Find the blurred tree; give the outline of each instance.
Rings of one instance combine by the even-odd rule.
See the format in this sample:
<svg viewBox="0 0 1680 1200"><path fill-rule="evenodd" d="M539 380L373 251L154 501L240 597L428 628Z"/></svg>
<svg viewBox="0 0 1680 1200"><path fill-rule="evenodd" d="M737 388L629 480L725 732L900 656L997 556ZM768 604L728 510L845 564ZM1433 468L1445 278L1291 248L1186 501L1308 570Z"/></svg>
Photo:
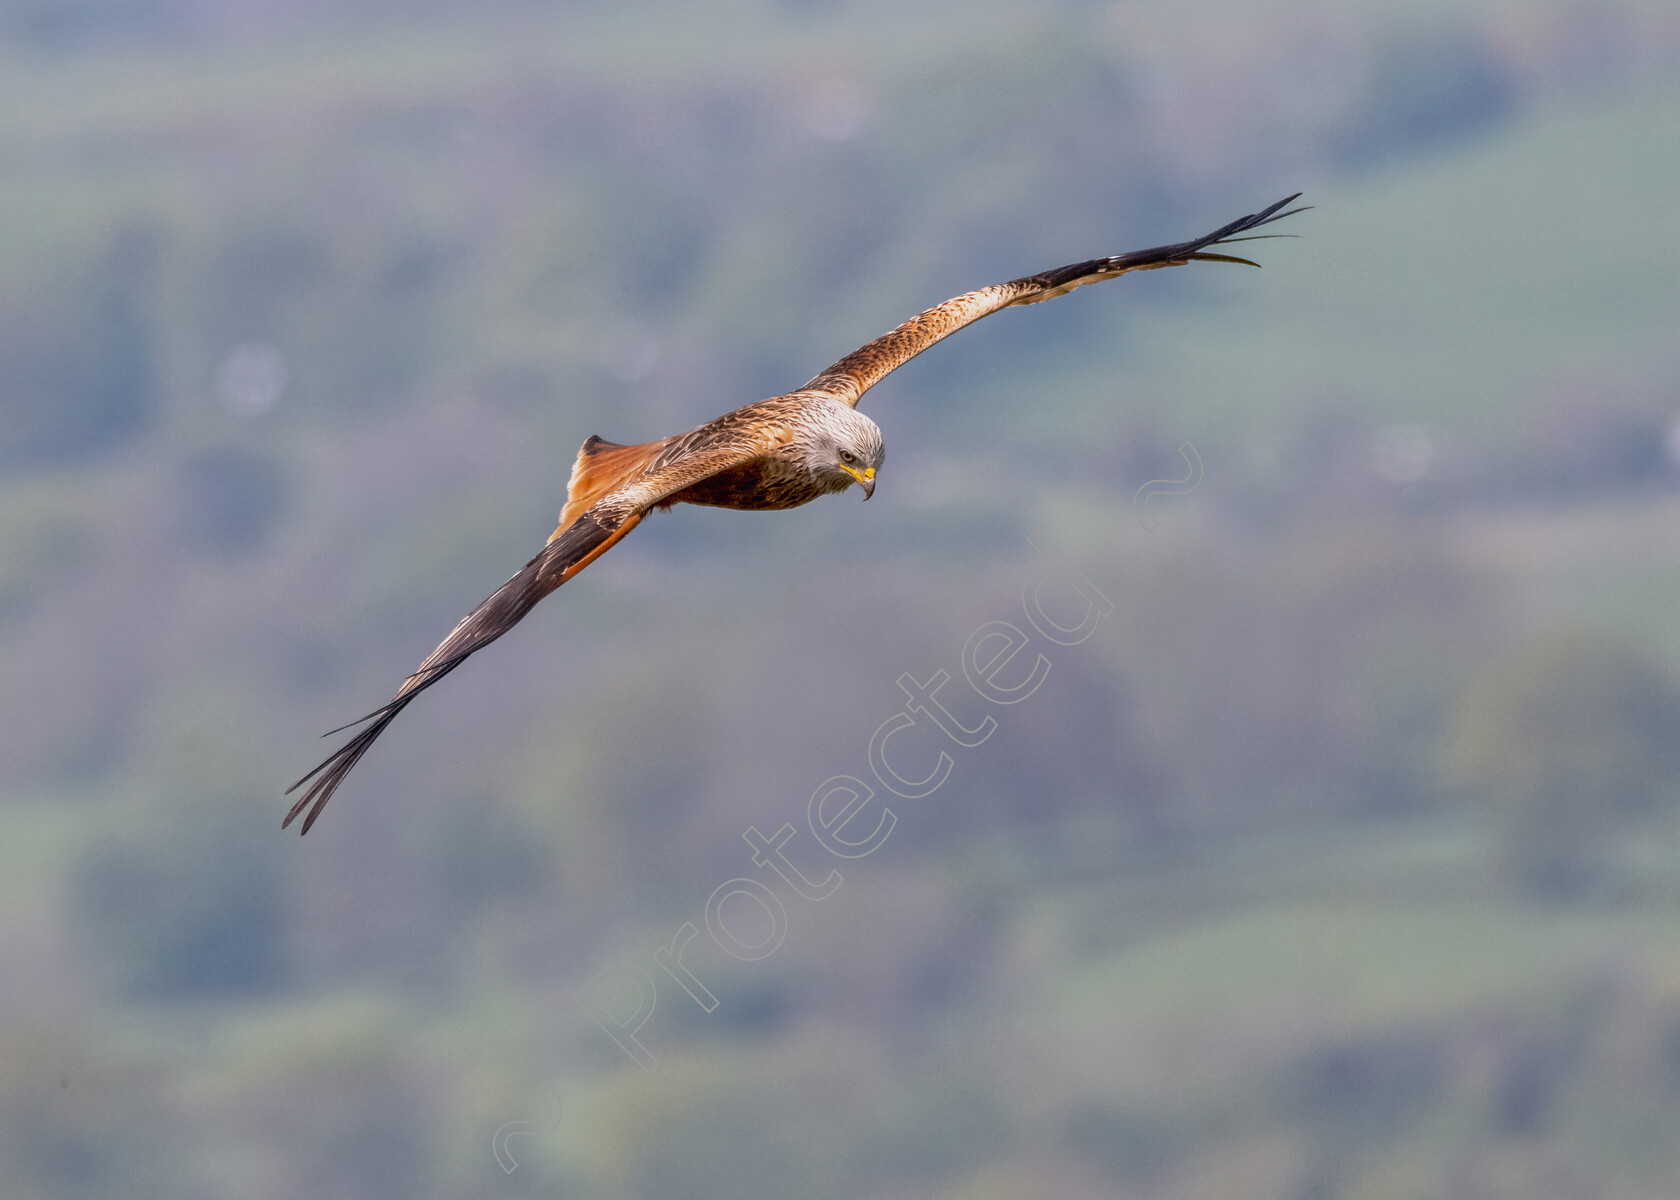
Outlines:
<svg viewBox="0 0 1680 1200"><path fill-rule="evenodd" d="M1616 642L1572 631L1545 636L1486 668L1472 678L1460 697L1446 737L1444 761L1450 779L1487 804L1499 822L1503 862L1517 883L1532 896L1555 899L1576 897L1606 883L1616 838L1635 818L1674 798L1680 764L1680 691L1648 658Z"/></svg>
<svg viewBox="0 0 1680 1200"><path fill-rule="evenodd" d="M1331 1142L1372 1146L1403 1137L1432 1112L1444 1093L1447 1079L1443 1041L1438 1031L1387 1029L1378 1032L1322 1040L1285 1066L1276 1109L1322 1131Z"/></svg>
<svg viewBox="0 0 1680 1200"><path fill-rule="evenodd" d="M1072 1153L1099 1164L1121 1182L1132 1185L1152 1185L1185 1153L1191 1121L1155 1111L1144 1111L1095 1099L1085 1099L1073 1107L1065 1117L1064 1138Z"/></svg>
<svg viewBox="0 0 1680 1200"><path fill-rule="evenodd" d="M1140 748L1159 764L1164 820L1180 835L1227 832L1311 814L1396 814L1426 810L1437 799L1428 763L1439 738L1439 716L1455 689L1462 659L1481 617L1478 589L1422 525L1352 504L1352 490L1333 486L1312 501L1334 515L1306 510L1274 541L1258 530L1245 544L1246 563L1201 552L1149 561L1119 602L1117 656L1127 669Z"/></svg>
<svg viewBox="0 0 1680 1200"><path fill-rule="evenodd" d="M281 465L270 456L235 447L220 447L190 456L178 470L176 481L177 522L182 542L196 557L230 559L261 553L285 510L287 488Z"/></svg>
<svg viewBox="0 0 1680 1200"><path fill-rule="evenodd" d="M0 507L0 627L29 613L56 588L73 584L92 557L97 515L87 512L79 497L65 497L61 489L49 486L36 489L25 487L11 489L9 503Z"/></svg>
<svg viewBox="0 0 1680 1200"><path fill-rule="evenodd" d="M122 820L112 823L80 853L70 880L72 902L99 973L114 990L145 1002L255 993L278 986L288 973L284 937L285 896L270 793L247 796L252 780L272 779L260 742L265 710L252 700L236 673L232 681L204 676L179 679L155 691L135 738L142 750L129 762L124 777L129 792Z"/></svg>
<svg viewBox="0 0 1680 1200"><path fill-rule="evenodd" d="M1569 390L1528 417L1528 427L1508 442L1492 448L1483 472L1493 493L1557 502L1658 486L1668 478L1670 467L1664 445L1671 414L1667 397L1619 389L1613 381L1597 379Z"/></svg>
<svg viewBox="0 0 1680 1200"><path fill-rule="evenodd" d="M277 320L282 307L325 285L330 275L330 254L320 235L310 228L297 228L288 223L258 221L235 231L219 249L212 265L214 317L244 336L261 332Z"/></svg>
<svg viewBox="0 0 1680 1200"><path fill-rule="evenodd" d="M528 900L551 875L550 848L498 792L461 796L435 824L428 825L425 846L427 864L426 879L433 893L437 914L433 932L466 923L499 904Z"/></svg>
<svg viewBox="0 0 1680 1200"><path fill-rule="evenodd" d="M66 49L92 42L130 37L153 37L179 32L184 23L186 4L181 0L11 0L0 5L0 28L23 42L45 48Z"/></svg>
<svg viewBox="0 0 1680 1200"><path fill-rule="evenodd" d="M6 404L0 407L0 467L76 460L121 445L147 429L155 413L154 343L147 310L159 251L157 235L136 225L117 232L93 268L61 289L21 288L12 295L0 290L0 380L5 384Z"/></svg>
<svg viewBox="0 0 1680 1200"><path fill-rule="evenodd" d="M258 992L278 985L286 974L283 941L283 891L269 806L202 803L177 805L138 834L96 845L82 857L73 885L84 923L108 980L120 991L136 999L170 1001L196 997Z"/></svg>
<svg viewBox="0 0 1680 1200"><path fill-rule="evenodd" d="M1517 104L1516 84L1485 34L1469 28L1436 28L1397 35L1379 45L1366 86L1364 100L1356 105L1341 132L1332 138L1332 154L1350 165L1363 166L1413 154L1432 145L1456 141L1481 132L1512 114Z"/></svg>

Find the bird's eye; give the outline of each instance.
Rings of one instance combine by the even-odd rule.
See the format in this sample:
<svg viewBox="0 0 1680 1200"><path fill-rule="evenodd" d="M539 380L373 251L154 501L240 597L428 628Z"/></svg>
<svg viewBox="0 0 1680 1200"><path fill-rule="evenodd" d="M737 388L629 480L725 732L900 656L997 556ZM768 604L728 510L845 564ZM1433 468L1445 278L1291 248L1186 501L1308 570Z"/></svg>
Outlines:
<svg viewBox="0 0 1680 1200"><path fill-rule="evenodd" d="M840 457L841 461L849 465L854 464L857 460L855 456L849 451L845 450L840 450Z"/></svg>

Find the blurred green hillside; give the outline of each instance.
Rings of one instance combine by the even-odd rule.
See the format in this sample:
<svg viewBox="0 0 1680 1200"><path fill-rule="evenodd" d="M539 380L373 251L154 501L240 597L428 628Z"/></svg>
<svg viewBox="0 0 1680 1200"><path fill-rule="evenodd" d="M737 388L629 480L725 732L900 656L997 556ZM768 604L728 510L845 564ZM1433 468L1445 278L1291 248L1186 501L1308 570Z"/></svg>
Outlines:
<svg viewBox="0 0 1680 1200"><path fill-rule="evenodd" d="M1680 155L1680 21L1670 4L966 3L782 0L697 6L419 0L0 0L0 1193L8 1197L1066 1197L1649 1200L1680 1187L1680 625ZM878 494L769 515L691 509L658 516L392 725L306 841L279 832L283 789L328 749L314 736L380 703L458 618L543 544L583 438L647 441L796 385L864 341L947 296L1063 263L1194 236L1297 190L1314 206L1246 249L1265 269L1204 266L1146 274L990 319L905 366L865 399L890 447ZM878 854L825 863L806 824L813 789L870 770L871 735L907 703L898 679L946 673L953 712L998 725L929 796L903 800ZM1115 604L1087 641L1037 644L1050 673L1021 704L988 706L963 678L964 643L989 622L1028 623L1022 599L1052 568L1036 529ZM732 959L704 934L708 896L750 875L785 903L786 939L760 962ZM644 1073L576 1003L604 970L631 962L660 984ZM822 901L795 897L741 839L787 825L791 860L845 881ZM685 922L703 930L682 962L716 997L708 1013L655 964ZM911 764L935 752L922 730L892 744Z"/></svg>

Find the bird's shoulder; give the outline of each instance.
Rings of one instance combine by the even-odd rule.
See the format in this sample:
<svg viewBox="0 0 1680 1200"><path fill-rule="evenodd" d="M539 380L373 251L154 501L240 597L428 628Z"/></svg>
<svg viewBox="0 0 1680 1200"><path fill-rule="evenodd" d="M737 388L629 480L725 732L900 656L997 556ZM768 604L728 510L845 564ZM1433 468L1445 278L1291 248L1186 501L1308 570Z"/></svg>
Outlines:
<svg viewBox="0 0 1680 1200"><path fill-rule="evenodd" d="M744 455L768 455L798 440L802 431L811 424L813 407L832 402L829 398L814 393L790 393L744 405L711 420L673 439L653 465L652 471L674 465L697 455L732 453Z"/></svg>

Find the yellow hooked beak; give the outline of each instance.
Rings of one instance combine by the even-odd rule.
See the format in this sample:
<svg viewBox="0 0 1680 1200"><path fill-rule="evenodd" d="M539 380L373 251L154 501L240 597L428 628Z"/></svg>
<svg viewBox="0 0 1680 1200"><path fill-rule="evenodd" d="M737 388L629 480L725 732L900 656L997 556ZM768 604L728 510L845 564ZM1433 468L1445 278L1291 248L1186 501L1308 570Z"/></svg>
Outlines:
<svg viewBox="0 0 1680 1200"><path fill-rule="evenodd" d="M873 466L860 470L841 464L845 470L857 480L865 493L866 502L873 494L876 470Z"/></svg>

